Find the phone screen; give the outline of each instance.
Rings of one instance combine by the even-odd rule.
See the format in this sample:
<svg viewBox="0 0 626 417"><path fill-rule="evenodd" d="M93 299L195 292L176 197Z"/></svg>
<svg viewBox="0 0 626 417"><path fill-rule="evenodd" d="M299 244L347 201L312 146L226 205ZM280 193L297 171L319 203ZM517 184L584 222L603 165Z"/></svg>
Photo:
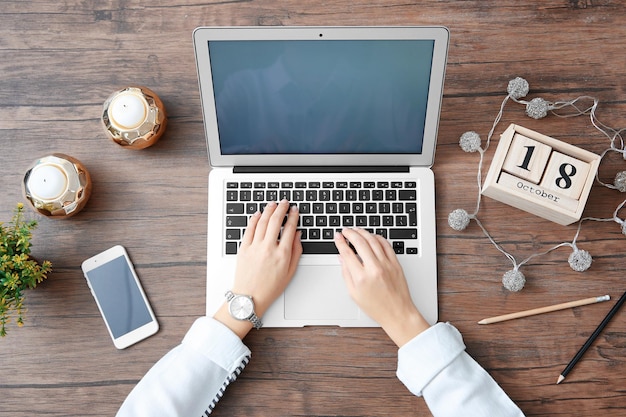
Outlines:
<svg viewBox="0 0 626 417"><path fill-rule="evenodd" d="M152 319L133 274L124 256L120 256L87 272L87 276L93 292L96 297L114 338L117 338L149 323Z"/></svg>

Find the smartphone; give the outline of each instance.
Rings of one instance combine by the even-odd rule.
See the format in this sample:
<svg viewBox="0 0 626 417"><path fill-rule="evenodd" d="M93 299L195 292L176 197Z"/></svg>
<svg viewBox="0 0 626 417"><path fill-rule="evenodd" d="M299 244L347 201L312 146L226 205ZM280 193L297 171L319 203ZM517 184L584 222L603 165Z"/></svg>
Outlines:
<svg viewBox="0 0 626 417"><path fill-rule="evenodd" d="M156 333L160 327L140 283L137 275L124 246L117 245L84 261L81 266L89 287L99 309L115 347L119 349L123 349L144 339Z"/></svg>

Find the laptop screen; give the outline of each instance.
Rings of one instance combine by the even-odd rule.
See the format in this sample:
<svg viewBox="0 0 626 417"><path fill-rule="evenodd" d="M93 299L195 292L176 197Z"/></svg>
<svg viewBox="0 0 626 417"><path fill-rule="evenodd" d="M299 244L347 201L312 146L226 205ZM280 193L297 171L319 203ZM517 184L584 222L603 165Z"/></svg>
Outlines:
<svg viewBox="0 0 626 417"><path fill-rule="evenodd" d="M209 40L208 45L217 127L222 155L295 154L305 155L320 154L418 154L422 152L435 40L430 39L380 40Z"/></svg>

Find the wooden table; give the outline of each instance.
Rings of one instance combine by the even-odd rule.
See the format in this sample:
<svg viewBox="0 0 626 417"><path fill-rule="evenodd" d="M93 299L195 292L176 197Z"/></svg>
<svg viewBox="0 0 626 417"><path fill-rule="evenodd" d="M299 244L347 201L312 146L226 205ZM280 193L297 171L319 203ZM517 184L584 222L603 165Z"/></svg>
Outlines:
<svg viewBox="0 0 626 417"><path fill-rule="evenodd" d="M574 272L566 262L572 248L563 248L536 258L521 268L529 281L520 293L506 292L499 281L511 265L472 222L466 231L456 232L447 225L448 214L457 207L473 211L477 196L476 173L479 155L462 152L458 145L459 136L470 129L480 133L484 143L506 91L508 81L519 75L530 81L531 96L553 101L589 95L599 98L598 118L616 129L626 125L626 54L624 50L626 12L618 2L607 0L522 2L509 0L403 2L399 0L306 2L287 0L203 2L191 1L3 1L0 14L0 219L7 222L16 203L22 201L21 184L26 168L35 158L61 151L80 159L94 178L94 192L85 210L69 220L52 220L39 216L32 255L53 261L54 273L37 289L28 293L25 328L9 327L9 335L0 341L0 415L111 416L147 369L179 342L195 318L205 313L207 162L191 35L195 26L212 25L446 25L452 31L436 161L440 320L452 322L463 332L468 352L483 365L528 416L620 416L625 414L626 354L625 312L618 314L563 384L554 385L558 375L615 301L487 326L476 325L480 318L608 293L615 299L626 289L623 250L626 239L615 222L585 222L576 244L592 254L594 261L587 273ZM215 416L307 415L380 416L429 415L423 400L412 396L395 377L396 349L380 329L305 328L267 329L251 333L245 341L254 353L253 360L216 409ZM117 243L127 247L162 326L157 335L122 352L113 347L79 267L84 259ZM99 122L102 103L111 92L130 84L148 85L163 99L170 115L166 135L152 148L136 152L120 148L105 137ZM478 215L495 239L519 260L574 237L576 226L563 227L485 197ZM508 104L493 141L512 121L600 154L609 141L591 126L589 117L529 119L520 104ZM584 216L610 217L625 195L595 184ZM626 166L620 155L613 155L602 164L599 176L607 183ZM486 156L485 171L495 150L495 142Z"/></svg>

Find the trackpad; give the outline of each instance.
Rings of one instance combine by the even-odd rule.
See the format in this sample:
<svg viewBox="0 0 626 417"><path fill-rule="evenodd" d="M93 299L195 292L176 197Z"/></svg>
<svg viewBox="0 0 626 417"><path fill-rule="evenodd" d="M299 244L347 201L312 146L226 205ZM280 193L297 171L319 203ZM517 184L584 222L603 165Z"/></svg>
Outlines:
<svg viewBox="0 0 626 417"><path fill-rule="evenodd" d="M350 297L339 266L321 266L301 265L293 279L285 291L285 318L292 320L326 320L339 319L343 320L358 319L359 315L359 309Z"/></svg>

